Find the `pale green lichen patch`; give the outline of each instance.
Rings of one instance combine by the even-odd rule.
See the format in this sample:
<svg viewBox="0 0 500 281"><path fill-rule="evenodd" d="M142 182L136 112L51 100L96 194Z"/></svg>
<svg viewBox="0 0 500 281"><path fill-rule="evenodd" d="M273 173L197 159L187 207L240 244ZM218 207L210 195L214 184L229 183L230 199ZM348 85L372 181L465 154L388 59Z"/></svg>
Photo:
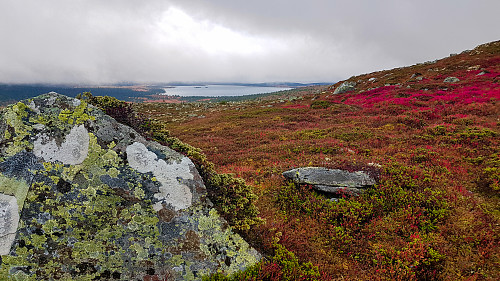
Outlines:
<svg viewBox="0 0 500 281"><path fill-rule="evenodd" d="M211 209L207 215L201 215L197 218L198 228L202 238L200 248L206 256L210 256L214 255L214 248L219 247L224 249L224 255L230 258L231 262L229 266L221 268L218 270L227 274L231 274L243 269L248 265L257 263L261 256L245 242L239 235L234 233L230 228L223 228L223 226L220 222L221 218L220 217L215 209Z"/></svg>
<svg viewBox="0 0 500 281"><path fill-rule="evenodd" d="M28 192L29 187L26 182L12 178L5 177L5 176L0 173L0 193L11 195L15 197L20 210L21 211L26 197Z"/></svg>

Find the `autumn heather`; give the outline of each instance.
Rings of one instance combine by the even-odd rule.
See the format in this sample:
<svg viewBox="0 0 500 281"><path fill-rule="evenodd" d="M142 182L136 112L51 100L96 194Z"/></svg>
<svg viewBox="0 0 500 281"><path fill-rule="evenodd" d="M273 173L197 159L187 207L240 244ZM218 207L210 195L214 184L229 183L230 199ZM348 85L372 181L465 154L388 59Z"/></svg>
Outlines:
<svg viewBox="0 0 500 281"><path fill-rule="evenodd" d="M256 203L266 224L254 227L244 235L270 259L252 274L234 276L234 280L480 280L499 280L499 222L500 142L500 42L496 41L442 60L352 77L347 80L355 88L340 94L333 94L343 81L329 87L317 88L298 98L282 98L220 104L197 112L204 117L189 118L181 113L200 106L191 105L137 104L135 108L150 117L163 121L171 134L201 149L219 172L234 174L245 179L260 196ZM363 170L378 176L379 184L357 197L341 199L335 204L309 187L288 183L280 176L283 171L304 166L314 166L350 170ZM313 272L291 271L282 263L274 262L281 246L293 253L299 263L310 263L319 270L320 277ZM443 81L448 77L459 78L450 83ZM272 276L262 272L275 272Z"/></svg>

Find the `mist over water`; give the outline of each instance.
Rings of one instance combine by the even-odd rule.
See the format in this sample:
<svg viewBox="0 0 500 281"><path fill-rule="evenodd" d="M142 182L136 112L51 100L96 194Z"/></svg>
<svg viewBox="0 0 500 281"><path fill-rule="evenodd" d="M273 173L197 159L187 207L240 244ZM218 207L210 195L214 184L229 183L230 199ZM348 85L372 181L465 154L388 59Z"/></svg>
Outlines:
<svg viewBox="0 0 500 281"><path fill-rule="evenodd" d="M184 96L205 96L209 97L226 96L238 96L268 93L292 89L293 88L281 87L265 87L251 86L229 85L201 85L197 86L178 86L170 88L164 88L165 92L161 95Z"/></svg>

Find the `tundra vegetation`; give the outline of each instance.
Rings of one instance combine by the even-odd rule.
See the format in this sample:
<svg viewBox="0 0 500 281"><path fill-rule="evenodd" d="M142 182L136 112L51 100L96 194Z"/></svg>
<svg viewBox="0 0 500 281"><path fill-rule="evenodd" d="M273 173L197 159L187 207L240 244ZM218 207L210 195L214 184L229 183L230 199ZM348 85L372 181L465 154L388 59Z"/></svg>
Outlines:
<svg viewBox="0 0 500 281"><path fill-rule="evenodd" d="M191 157L200 169L218 209L267 259L243 272L227 277L220 275L208 276L205 280L500 280L500 210L500 40L442 60L357 76L328 87L315 87L308 92L303 90L298 98L293 90L288 97L243 102L166 104L160 103L125 104L94 97L94 104L101 103L110 110L116 110L153 139L167 144ZM377 177L378 185L359 196L332 201L308 187L285 182L280 173L304 165L350 170L363 170ZM346 81L356 85L353 91L333 95L335 89Z"/></svg>

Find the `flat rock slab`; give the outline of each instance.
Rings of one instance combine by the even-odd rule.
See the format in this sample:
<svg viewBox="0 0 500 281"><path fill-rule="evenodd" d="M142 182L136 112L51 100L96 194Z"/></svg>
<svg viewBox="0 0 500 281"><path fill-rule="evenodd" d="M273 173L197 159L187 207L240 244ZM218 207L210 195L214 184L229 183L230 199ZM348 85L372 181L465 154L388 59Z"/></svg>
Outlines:
<svg viewBox="0 0 500 281"><path fill-rule="evenodd" d="M338 194L339 193L359 194L362 190L367 188L376 184L375 179L368 174L362 171L351 172L338 169L329 169L321 167L304 167L287 171L283 173L284 177L299 184L310 184L316 189L325 192Z"/></svg>
<svg viewBox="0 0 500 281"><path fill-rule="evenodd" d="M0 255L0 276L11 280L200 280L201 276L217 272L231 274L255 263L262 257L233 231L217 213L209 199L203 181L191 160L167 147L146 140L131 128L120 124L100 110L82 101L54 93L22 101L3 109L0 116Z"/></svg>

